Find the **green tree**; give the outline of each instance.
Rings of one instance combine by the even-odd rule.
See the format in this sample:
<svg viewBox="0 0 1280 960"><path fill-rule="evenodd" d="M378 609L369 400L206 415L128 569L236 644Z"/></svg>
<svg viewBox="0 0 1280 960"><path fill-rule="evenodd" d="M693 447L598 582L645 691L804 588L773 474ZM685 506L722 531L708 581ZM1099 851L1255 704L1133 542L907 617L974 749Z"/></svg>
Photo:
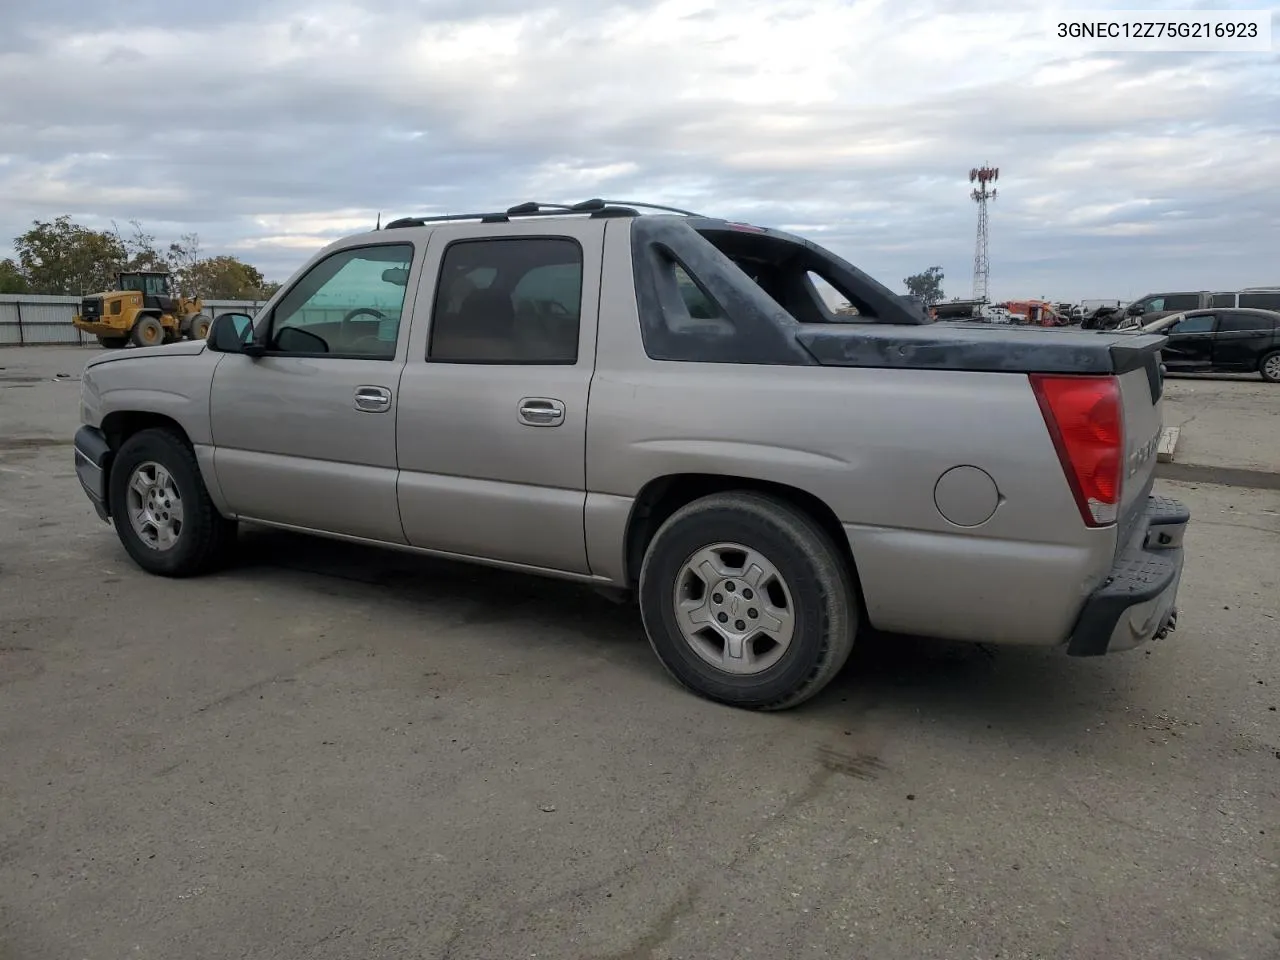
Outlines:
<svg viewBox="0 0 1280 960"><path fill-rule="evenodd" d="M21 294L29 292L29 286L17 263L10 259L0 260L0 294Z"/></svg>
<svg viewBox="0 0 1280 960"><path fill-rule="evenodd" d="M127 248L117 233L106 231L96 231L73 222L68 215L63 215L50 222L34 221L30 230L13 240L21 272L25 276L31 292L40 294L77 296L107 289L118 271L128 260Z"/></svg>
<svg viewBox="0 0 1280 960"><path fill-rule="evenodd" d="M205 299L255 300L259 298L265 283L263 275L254 267L234 257L224 255L196 260L185 272L185 282L189 290Z"/></svg>
<svg viewBox="0 0 1280 960"><path fill-rule="evenodd" d="M903 282L909 294L919 297L928 307L939 302L944 298L942 286L943 276L943 269L939 266L932 266L922 273L906 277Z"/></svg>

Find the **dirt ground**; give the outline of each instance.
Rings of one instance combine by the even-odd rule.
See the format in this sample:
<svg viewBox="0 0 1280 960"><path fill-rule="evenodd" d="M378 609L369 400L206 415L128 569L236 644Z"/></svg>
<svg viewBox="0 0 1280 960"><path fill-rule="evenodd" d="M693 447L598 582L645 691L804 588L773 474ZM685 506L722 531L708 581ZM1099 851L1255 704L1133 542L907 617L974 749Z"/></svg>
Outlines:
<svg viewBox="0 0 1280 960"><path fill-rule="evenodd" d="M634 611L572 586L263 531L245 531L237 566L205 579L172 583L140 573L77 487L70 454L83 349L0 350L0 958L7 960L157 958L555 958L741 960L1076 958L1278 960L1280 943L1280 491L1160 481L1193 510L1177 632L1146 650L1086 661L1047 651L959 646L894 636L868 640L839 679L807 708L762 716L708 704L674 687L651 654Z"/></svg>

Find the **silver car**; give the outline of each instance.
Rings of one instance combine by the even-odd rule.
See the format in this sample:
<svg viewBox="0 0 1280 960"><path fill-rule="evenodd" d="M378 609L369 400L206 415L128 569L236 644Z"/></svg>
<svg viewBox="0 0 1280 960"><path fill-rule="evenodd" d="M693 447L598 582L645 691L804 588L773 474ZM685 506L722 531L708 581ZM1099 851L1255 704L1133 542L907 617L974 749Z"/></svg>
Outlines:
<svg viewBox="0 0 1280 960"><path fill-rule="evenodd" d="M780 231L637 205L593 201L562 209L530 204L497 213L406 220L336 242L308 261L256 316L218 316L207 341L106 353L86 365L75 462L85 492L141 568L171 578L202 573L227 560L241 521L574 580L638 602L645 630L662 664L692 691L734 706L779 710L813 697L840 669L865 628L987 643L1053 646L1082 657L1130 648L1166 633L1174 623L1187 509L1151 493L1161 419L1160 337L940 323L828 250ZM829 284L856 310L856 324L832 310L813 281Z"/></svg>

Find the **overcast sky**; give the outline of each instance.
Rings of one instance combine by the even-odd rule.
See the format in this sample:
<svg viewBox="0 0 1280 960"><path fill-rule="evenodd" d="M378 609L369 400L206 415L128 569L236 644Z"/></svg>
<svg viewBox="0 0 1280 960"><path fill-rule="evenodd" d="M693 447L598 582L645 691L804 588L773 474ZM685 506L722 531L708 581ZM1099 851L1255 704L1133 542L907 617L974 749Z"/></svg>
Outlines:
<svg viewBox="0 0 1280 960"><path fill-rule="evenodd" d="M900 291L902 277L938 263L949 297L970 293L976 216L967 181L969 168L988 162L1002 171L991 216L992 295L1127 299L1154 290L1280 284L1280 53L1088 53L1048 35L1039 4L1008 2L998 14L971 0L622 0L347 0L163 0L0 0L0 256L31 221L66 214L95 227L139 219L164 242L195 230L208 253L234 253L281 281L327 240L397 215L501 208L523 200L570 201L596 196L666 203L804 232ZM1056 4L1056 8L1161 7L1133 0L1127 3ZM1273 32L1280 41L1280 5L1252 2L1238 8L1273 10ZM1165 8L1231 7L1182 1Z"/></svg>

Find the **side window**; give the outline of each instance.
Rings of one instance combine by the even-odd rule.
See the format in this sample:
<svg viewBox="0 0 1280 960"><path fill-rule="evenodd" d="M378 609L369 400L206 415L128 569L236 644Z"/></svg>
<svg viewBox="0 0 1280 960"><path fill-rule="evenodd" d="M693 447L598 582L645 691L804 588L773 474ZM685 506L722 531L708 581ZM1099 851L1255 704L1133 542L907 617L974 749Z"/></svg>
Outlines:
<svg viewBox="0 0 1280 960"><path fill-rule="evenodd" d="M1280 311L1280 291L1275 292L1241 293L1239 299L1239 307L1244 308L1262 309Z"/></svg>
<svg viewBox="0 0 1280 960"><path fill-rule="evenodd" d="M1165 311L1165 298L1161 297L1154 297L1142 302L1146 313Z"/></svg>
<svg viewBox="0 0 1280 960"><path fill-rule="evenodd" d="M1210 314L1201 314L1187 317L1172 326L1169 332L1175 334L1183 334L1213 332L1214 327L1214 316Z"/></svg>
<svg viewBox="0 0 1280 960"><path fill-rule="evenodd" d="M1179 294L1163 297L1164 307L1159 309L1180 311L1183 310L1194 310L1201 306L1199 294Z"/></svg>
<svg viewBox="0 0 1280 960"><path fill-rule="evenodd" d="M1264 315L1253 315L1245 313L1237 313L1231 312L1221 316L1218 328L1219 332L1254 332L1265 331L1270 332L1273 328L1273 321Z"/></svg>
<svg viewBox="0 0 1280 960"><path fill-rule="evenodd" d="M578 242L565 238L506 238L487 240L461 240L450 244L445 253L436 287L427 360L442 362L498 364L541 364L574 365L577 361L582 300L583 256Z"/></svg>
<svg viewBox="0 0 1280 960"><path fill-rule="evenodd" d="M1211 296L1210 306L1216 308L1230 308L1236 306L1236 294L1232 293L1216 293Z"/></svg>
<svg viewBox="0 0 1280 960"><path fill-rule="evenodd" d="M703 320L724 320L724 315L719 307L697 284L682 266L672 263L672 275L689 319L694 321Z"/></svg>
<svg viewBox="0 0 1280 960"><path fill-rule="evenodd" d="M409 271L415 251L412 245L402 243L353 248L337 252L316 263L278 303L271 319L270 350L281 353L332 354L349 358L394 359Z"/></svg>

